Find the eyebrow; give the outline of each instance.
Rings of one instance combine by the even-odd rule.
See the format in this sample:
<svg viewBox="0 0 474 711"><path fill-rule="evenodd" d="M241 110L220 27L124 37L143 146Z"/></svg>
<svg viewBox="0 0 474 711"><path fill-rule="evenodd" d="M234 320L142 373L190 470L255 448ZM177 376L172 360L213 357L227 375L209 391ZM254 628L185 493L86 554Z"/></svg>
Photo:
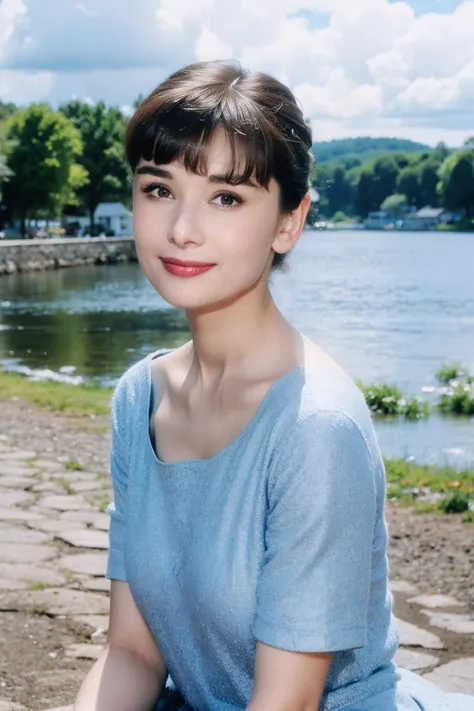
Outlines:
<svg viewBox="0 0 474 711"><path fill-rule="evenodd" d="M239 185L244 185L255 188L260 187L254 181L249 178L244 180L242 176L237 176L231 180L227 179L225 174L214 174L206 176L209 183L223 183L236 186ZM173 180L173 176L171 172L165 169L150 165L144 165L136 169L136 174L149 174L170 180Z"/></svg>

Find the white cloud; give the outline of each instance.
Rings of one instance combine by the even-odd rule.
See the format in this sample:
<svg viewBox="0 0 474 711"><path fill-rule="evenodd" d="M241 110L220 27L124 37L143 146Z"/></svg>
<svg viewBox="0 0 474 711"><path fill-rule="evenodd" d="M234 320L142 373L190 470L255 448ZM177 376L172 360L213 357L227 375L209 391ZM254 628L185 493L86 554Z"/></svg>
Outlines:
<svg viewBox="0 0 474 711"><path fill-rule="evenodd" d="M474 24L474 0L462 0L451 14L432 12L417 17L408 0L244 0L231 4L218 0L114 0L114 12L109 0L4 0L0 5L0 38L3 48L2 97L25 102L42 99L57 103L77 94L119 105L130 105L139 93L146 93L170 72L190 61L234 57L251 69L267 71L291 85L313 123L316 138L366 134L423 137L434 143L439 137L458 145L472 130L472 107L474 103L474 44L471 37ZM329 14L327 26L307 21L312 13ZM45 11L49 5L54 13Z"/></svg>

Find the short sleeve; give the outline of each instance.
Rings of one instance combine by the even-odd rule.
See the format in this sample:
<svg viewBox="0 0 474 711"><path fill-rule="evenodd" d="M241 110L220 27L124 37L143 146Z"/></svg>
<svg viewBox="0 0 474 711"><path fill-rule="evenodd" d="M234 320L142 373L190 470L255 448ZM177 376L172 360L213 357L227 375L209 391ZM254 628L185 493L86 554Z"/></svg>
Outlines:
<svg viewBox="0 0 474 711"><path fill-rule="evenodd" d="M371 579L372 548L377 511L376 462L359 428L352 419L341 413L329 411L313 414L295 425L276 464L269 472L267 515L265 537L265 556L258 583L254 634L257 640L289 651L334 652L364 647L367 642L367 619Z"/></svg>
<svg viewBox="0 0 474 711"><path fill-rule="evenodd" d="M123 581L127 581L124 557L124 549L127 520L127 504L128 466L125 455L125 439L120 430L119 424L124 414L119 405L118 391L116 389L111 404L111 431L112 437L110 455L110 465L113 493L113 500L107 508L107 512L110 516L108 564L106 574L108 578Z"/></svg>

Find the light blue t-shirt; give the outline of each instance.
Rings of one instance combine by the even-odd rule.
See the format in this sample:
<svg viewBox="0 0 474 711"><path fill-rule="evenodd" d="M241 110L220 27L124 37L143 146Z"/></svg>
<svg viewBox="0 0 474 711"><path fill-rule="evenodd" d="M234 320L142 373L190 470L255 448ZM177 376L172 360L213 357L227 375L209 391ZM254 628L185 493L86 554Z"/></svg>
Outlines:
<svg viewBox="0 0 474 711"><path fill-rule="evenodd" d="M320 711L348 709L355 711L450 711L446 695L424 681L421 688L430 706L419 706L404 688L404 678L392 660L399 641L387 576L387 529L384 516L385 471L364 397L349 377L323 368L296 368L274 382L249 425L213 458L163 463L153 449L149 428L152 397L151 362L161 351L143 359L123 375L112 399L112 440L111 467L114 501L108 508L111 518L108 578L127 581L137 604L165 658L170 678L195 711L243 711L251 700L256 640L287 650L313 652L336 652L327 680ZM408 681L415 684L419 677L413 675Z"/></svg>

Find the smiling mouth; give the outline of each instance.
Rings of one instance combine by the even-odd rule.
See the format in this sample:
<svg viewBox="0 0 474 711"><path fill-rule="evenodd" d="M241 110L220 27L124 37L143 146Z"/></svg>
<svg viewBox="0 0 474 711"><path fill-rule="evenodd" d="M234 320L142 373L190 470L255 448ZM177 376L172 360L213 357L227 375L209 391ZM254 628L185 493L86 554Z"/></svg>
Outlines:
<svg viewBox="0 0 474 711"><path fill-rule="evenodd" d="M165 263L170 264L182 267L203 267L201 268L215 266L214 264L195 261L182 261L177 259L169 258L160 258Z"/></svg>
<svg viewBox="0 0 474 711"><path fill-rule="evenodd" d="M174 276L185 278L194 277L198 276L210 270L217 265L207 263L191 261L184 262L176 259L160 258L166 271Z"/></svg>

